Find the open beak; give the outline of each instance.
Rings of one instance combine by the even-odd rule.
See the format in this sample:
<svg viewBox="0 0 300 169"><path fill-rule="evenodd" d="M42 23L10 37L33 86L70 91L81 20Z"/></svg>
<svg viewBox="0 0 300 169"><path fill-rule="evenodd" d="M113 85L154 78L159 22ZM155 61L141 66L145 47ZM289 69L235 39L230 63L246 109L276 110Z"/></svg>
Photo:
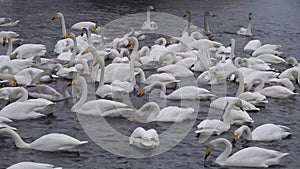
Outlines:
<svg viewBox="0 0 300 169"><path fill-rule="evenodd" d="M145 90L144 89L136 96L141 97L145 94Z"/></svg>

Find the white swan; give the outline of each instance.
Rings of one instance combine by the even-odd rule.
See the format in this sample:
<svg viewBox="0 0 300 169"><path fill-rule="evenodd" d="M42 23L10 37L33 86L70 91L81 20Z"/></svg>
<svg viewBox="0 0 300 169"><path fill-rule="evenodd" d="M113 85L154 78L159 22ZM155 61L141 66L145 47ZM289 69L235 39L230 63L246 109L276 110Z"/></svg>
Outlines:
<svg viewBox="0 0 300 169"><path fill-rule="evenodd" d="M264 95L268 97L275 98L288 98L292 97L296 95L298 95L298 93L295 93L289 89L285 87L281 86L275 86L265 87L264 89L265 81L260 78L256 78L252 80L251 83L246 86L248 91L249 90L250 90L255 82L259 81L259 86L256 87L254 91L257 92L259 92Z"/></svg>
<svg viewBox="0 0 300 169"><path fill-rule="evenodd" d="M37 112L41 111L45 108L50 105L53 105L54 103L45 99L33 99L27 100L28 96L28 92L23 88L19 88L15 90L14 90L12 94L15 97L14 95L18 95L18 93L21 93L21 98L17 101L6 106L0 111L0 116L6 117L10 119L22 120L27 119L34 119L42 117L44 117L47 115Z"/></svg>
<svg viewBox="0 0 300 169"><path fill-rule="evenodd" d="M71 150L81 145L88 143L87 141L80 141L74 138L64 134L53 133L45 135L37 139L31 143L28 143L24 142L18 133L10 129L6 128L0 128L0 134L8 134L14 141L17 148L34 149L34 150L43 151L52 151L50 152L57 151L66 151Z"/></svg>
<svg viewBox="0 0 300 169"><path fill-rule="evenodd" d="M248 36L252 36L252 22L251 24L252 18L252 13L249 13L248 18L249 22L247 28L241 27L237 32L237 34Z"/></svg>
<svg viewBox="0 0 300 169"><path fill-rule="evenodd" d="M245 45L244 50L245 51L254 51L260 47L261 47L262 44L260 40L254 39L256 40L251 40Z"/></svg>
<svg viewBox="0 0 300 169"><path fill-rule="evenodd" d="M291 81L290 79L286 78L279 78L281 79L275 78L270 79L268 82L270 85L281 85L291 90L292 91L296 90L295 89L295 86L294 85Z"/></svg>
<svg viewBox="0 0 300 169"><path fill-rule="evenodd" d="M235 143L245 132L246 139L249 140L266 141L281 140L291 135L292 134L286 131L290 130L291 129L285 126L268 123L269 124L264 124L257 127L251 132L250 128L249 127L244 125L234 131L234 139Z"/></svg>
<svg viewBox="0 0 300 169"><path fill-rule="evenodd" d="M159 146L159 144L160 144L158 135L155 129L153 129L145 130L145 129L141 127L137 127L133 132L130 137L129 140L129 144L137 147L143 149L149 149L154 148Z"/></svg>
<svg viewBox="0 0 300 169"><path fill-rule="evenodd" d="M11 53L10 57L13 58L17 58L24 59L36 56L45 56L46 50L47 50L46 45L40 44L24 44L18 47Z"/></svg>
<svg viewBox="0 0 300 169"><path fill-rule="evenodd" d="M299 64L296 58L292 57L288 57L287 59L286 57L286 64L289 65L290 65L294 67L295 66L299 66Z"/></svg>
<svg viewBox="0 0 300 169"><path fill-rule="evenodd" d="M50 164L41 163L29 162L20 162L18 163L10 166L6 169L63 169L60 167L55 167L54 165Z"/></svg>
<svg viewBox="0 0 300 169"><path fill-rule="evenodd" d="M0 27L5 27L14 26L18 24L19 22L19 20L17 20L10 18L0 18Z"/></svg>
<svg viewBox="0 0 300 169"><path fill-rule="evenodd" d="M221 166L227 166L248 167L262 167L266 168L272 165L276 165L279 164L281 158L288 155L290 153L284 153L277 151L262 148L256 147L251 147L245 148L231 155L230 155L232 151L232 145L227 139L221 138L220 138L210 141L206 149L205 160L209 156L212 151L220 144L224 144L226 146L224 152L219 155L215 160L215 163Z"/></svg>
<svg viewBox="0 0 300 169"><path fill-rule="evenodd" d="M275 50L281 47L281 45L267 44L264 45L256 49L252 54L253 57L258 56L262 54L268 54L281 55L282 53L283 52L279 52Z"/></svg>
<svg viewBox="0 0 300 169"><path fill-rule="evenodd" d="M201 99L210 99L216 96L209 91L209 90L202 88L201 88L194 86L184 86L174 91L170 94L166 95L166 85L161 82L155 82L151 84L150 85L143 88L140 93L139 96L143 96L146 93L152 90L155 86L159 86L161 90L160 93L160 97L162 98L166 98L172 100L180 100L184 99L188 100Z"/></svg>
<svg viewBox="0 0 300 169"><path fill-rule="evenodd" d="M273 54L260 54L262 55L258 55L256 58L260 59L267 63L274 64L272 63L278 64L282 63L286 63L286 61L282 58L280 58L280 57Z"/></svg>
<svg viewBox="0 0 300 169"><path fill-rule="evenodd" d="M62 33L62 37L63 36L67 34L65 23L65 19L62 13L61 12L57 12L53 17L52 20L54 20L60 18L61 18Z"/></svg>
<svg viewBox="0 0 300 169"><path fill-rule="evenodd" d="M155 8L151 5L147 7L147 19L143 24L141 28L143 30L154 30L158 29L157 23L153 21L150 21L150 10L154 10Z"/></svg>
<svg viewBox="0 0 300 169"><path fill-rule="evenodd" d="M178 65L167 65L162 67L161 67L157 69L157 72L163 72L168 73L172 75L176 78L181 78L190 77L194 76L193 72L186 68L182 66Z"/></svg>
<svg viewBox="0 0 300 169"><path fill-rule="evenodd" d="M74 104L71 110L78 113L90 115L107 117L105 116L116 117L122 117L122 111L132 111L132 109L128 107L129 106L123 103L109 100L101 99L97 100L93 100L86 102L85 102L87 98L87 85L86 81L82 76L78 76L77 78L72 81L72 85L76 85L76 84L80 85L81 89L81 94L80 98L76 104Z"/></svg>

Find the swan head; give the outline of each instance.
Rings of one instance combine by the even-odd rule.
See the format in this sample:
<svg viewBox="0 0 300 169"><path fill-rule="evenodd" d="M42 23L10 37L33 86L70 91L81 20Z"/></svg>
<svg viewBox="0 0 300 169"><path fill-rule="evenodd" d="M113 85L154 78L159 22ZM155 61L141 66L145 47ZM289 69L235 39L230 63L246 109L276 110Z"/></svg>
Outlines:
<svg viewBox="0 0 300 169"><path fill-rule="evenodd" d="M75 34L71 32L69 32L63 36L63 39L70 38L76 38Z"/></svg>
<svg viewBox="0 0 300 169"><path fill-rule="evenodd" d="M183 16L183 17L187 17L191 15L191 12L190 11L186 11L186 12Z"/></svg>
<svg viewBox="0 0 300 169"><path fill-rule="evenodd" d="M204 160L205 160L209 157L210 153L214 150L215 146L215 145L210 143L209 145L208 143L208 146L206 148Z"/></svg>
<svg viewBox="0 0 300 169"><path fill-rule="evenodd" d="M60 12L58 12L53 16L52 20L54 20L63 16L64 15Z"/></svg>
<svg viewBox="0 0 300 169"><path fill-rule="evenodd" d="M145 89L142 89L138 95L136 96L141 97L145 94Z"/></svg>
<svg viewBox="0 0 300 169"><path fill-rule="evenodd" d="M216 15L214 13L210 12L205 12L204 14L205 16L209 16L216 17Z"/></svg>
<svg viewBox="0 0 300 169"><path fill-rule="evenodd" d="M151 5L147 7L149 8L147 9L151 10L155 10L154 6Z"/></svg>
<svg viewBox="0 0 300 169"><path fill-rule="evenodd" d="M251 11L248 15L249 19L249 21L252 20L252 15Z"/></svg>

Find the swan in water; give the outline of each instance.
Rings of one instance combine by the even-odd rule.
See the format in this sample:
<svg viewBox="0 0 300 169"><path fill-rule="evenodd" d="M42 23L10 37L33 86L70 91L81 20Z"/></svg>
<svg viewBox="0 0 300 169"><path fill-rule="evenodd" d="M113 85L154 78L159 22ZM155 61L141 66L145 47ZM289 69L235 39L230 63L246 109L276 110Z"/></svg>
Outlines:
<svg viewBox="0 0 300 169"><path fill-rule="evenodd" d="M6 169L63 169L60 167L55 167L54 165L50 164L41 163L29 162L20 162L18 163L10 166Z"/></svg>
<svg viewBox="0 0 300 169"><path fill-rule="evenodd" d="M158 135L155 129L153 129L145 130L145 129L141 127L137 127L133 132L130 137L129 140L129 144L137 147L143 149L151 149L159 146L159 144L160 144Z"/></svg>
<svg viewBox="0 0 300 169"><path fill-rule="evenodd" d="M268 97L275 98L288 98L292 97L296 95L298 95L298 93L295 93L289 89L285 87L281 86L273 86L265 87L264 89L265 81L260 78L256 78L252 80L251 83L246 86L246 90L248 90L248 91L252 88L254 83L258 81L259 83L259 84L254 90L255 92L259 92L264 95Z"/></svg>
<svg viewBox="0 0 300 169"><path fill-rule="evenodd" d="M256 40L251 40L245 45L244 50L245 51L254 51L260 47L261 47L262 44L260 40L254 39Z"/></svg>
<svg viewBox="0 0 300 169"><path fill-rule="evenodd" d="M17 58L24 59L36 56L45 56L46 50L47 52L46 45L40 44L24 44L18 47L11 53L10 57L13 58Z"/></svg>
<svg viewBox="0 0 300 169"><path fill-rule="evenodd" d="M286 63L286 61L282 58L280 58L280 57L273 54L260 54L262 55L258 55L256 58L263 60L265 63L275 64Z"/></svg>
<svg viewBox="0 0 300 169"><path fill-rule="evenodd" d="M147 7L147 19L143 24L141 28L143 30L151 30L149 31L156 30L158 28L157 23L153 21L150 21L150 10L155 10L155 8L151 5Z"/></svg>
<svg viewBox="0 0 300 169"><path fill-rule="evenodd" d="M294 66L292 67L296 66L299 66L299 64L296 58L292 57L288 57L286 60L286 64L289 65Z"/></svg>
<svg viewBox="0 0 300 169"><path fill-rule="evenodd" d="M215 135L219 135L229 130L231 125L231 118L230 111L232 110L233 106L239 106L241 109L242 107L241 103L237 100L233 102L227 102L225 107L226 107L223 113L223 121L218 119L206 119L201 122L197 125L197 130L194 132L197 133L198 138L202 137L203 135L207 136L208 135L214 134Z"/></svg>
<svg viewBox="0 0 300 169"><path fill-rule="evenodd" d="M267 141L280 140L284 139L292 134L286 131L290 130L291 129L285 126L268 123L269 124L264 124L256 128L251 132L250 128L249 127L244 125L234 131L234 142L237 142L240 137L244 134L245 134L247 140Z"/></svg>
<svg viewBox="0 0 300 169"><path fill-rule="evenodd" d="M210 154L218 145L222 144L226 146L224 151L215 159L215 163L221 166L227 166L248 167L262 167L266 168L272 165L276 165L279 164L281 158L288 155L290 153L284 153L277 151L262 148L256 147L248 147L241 150L231 155L230 155L232 151L232 145L227 139L221 138L217 138L217 139L210 141L206 149L205 160L207 159L207 158Z"/></svg>
<svg viewBox="0 0 300 169"><path fill-rule="evenodd" d="M252 13L249 13L248 18L249 22L247 28L242 27L238 29L240 30L237 31L237 34L248 36L252 36L252 22L251 24L252 18Z"/></svg>
<svg viewBox="0 0 300 169"><path fill-rule="evenodd" d="M172 75L176 78L177 78L193 77L194 76L193 72L186 68L180 65L176 65L172 64L173 65L168 65L161 67L157 69L157 72L163 72L168 73Z"/></svg>
<svg viewBox="0 0 300 169"><path fill-rule="evenodd" d="M41 151L47 151L51 152L58 151L68 151L74 149L79 146L88 143L87 141L80 141L70 136L63 134L53 133L45 135L37 139L31 143L28 143L24 142L18 133L10 129L6 128L0 128L0 135L6 134L10 136L14 141L17 148L31 149Z"/></svg>
<svg viewBox="0 0 300 169"><path fill-rule="evenodd" d="M17 20L10 18L0 18L0 27L5 27L14 26L18 24L19 22L19 20Z"/></svg>
<svg viewBox="0 0 300 169"><path fill-rule="evenodd" d="M253 58L254 57L264 54L268 54L279 55L283 54L281 53L283 52L279 52L275 50L281 47L281 45L267 44L264 45L256 49L252 54Z"/></svg>
<svg viewBox="0 0 300 169"><path fill-rule="evenodd" d="M192 108L183 108L175 106L171 106L160 109L159 105L157 103L153 102L149 102L145 104L138 110L136 112L132 117L133 121L137 121L139 118L141 116L145 114L146 114L147 118L146 117L146 122L182 122L186 120L192 120L196 118L195 114L195 110Z"/></svg>
<svg viewBox="0 0 300 169"><path fill-rule="evenodd" d="M140 93L139 96L143 96L146 93L152 90L154 87L159 86L161 90L160 93L160 97L162 98L166 98L172 100L180 100L184 99L188 100L201 99L210 99L215 97L216 96L209 91L209 90L202 88L201 88L194 86L184 86L174 91L170 94L166 95L166 87L164 83L160 82L155 82L143 88Z"/></svg>
<svg viewBox="0 0 300 169"><path fill-rule="evenodd" d="M22 88L18 88L12 92L10 97L16 98L16 97L20 92L22 97L17 100L17 101L6 106L2 109L0 111L0 116L6 117L10 119L22 120L27 119L34 119L42 117L44 117L47 115L37 112L41 111L48 106L53 105L54 103L45 99L33 99L27 100L28 96L28 93L26 89Z"/></svg>
<svg viewBox="0 0 300 169"><path fill-rule="evenodd" d="M128 112L133 110L126 105L126 104L120 102L102 99L97 100L93 100L85 102L87 98L87 85L86 81L82 76L78 76L77 78L72 81L72 85L74 85L78 84L81 89L81 94L80 98L77 103L73 105L71 111L83 114L98 116L107 117L107 116L112 117L122 117L122 112L124 111Z"/></svg>

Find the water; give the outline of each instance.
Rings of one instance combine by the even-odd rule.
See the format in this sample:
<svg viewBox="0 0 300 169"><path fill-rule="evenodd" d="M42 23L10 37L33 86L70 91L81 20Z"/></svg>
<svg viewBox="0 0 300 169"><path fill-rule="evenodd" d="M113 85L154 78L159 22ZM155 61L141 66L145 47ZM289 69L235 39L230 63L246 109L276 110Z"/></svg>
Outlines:
<svg viewBox="0 0 300 169"><path fill-rule="evenodd" d="M50 21L54 14L59 11L63 13L66 19L67 29L74 23L85 20L99 21L102 26L127 14L131 14L145 11L146 6L153 4L158 12L163 12L181 17L187 9L192 12L192 22L196 25L203 27L203 12L208 11L214 12L218 17L209 19L210 29L215 35L215 40L228 45L231 37L236 39L236 55L243 57L248 55L241 51L249 38L223 32L236 32L240 26L246 26L248 11L253 13L253 39L260 39L263 43L278 44L284 46L279 50L284 52L284 57L292 56L298 58L300 21L298 17L300 13L300 2L296 0L285 1L281 0L271 1L264 0L244 1L188 1L183 2L178 0L168 1L164 0L160 1L103 1L99 2L91 1L80 2L72 0L62 1L55 0L51 1L42 1L0 0L1 9L0 16L5 17L17 18L21 21L16 27L8 28L1 28L1 30L10 30L18 32L23 39L25 43L41 43L47 45L48 50L47 57L56 57L53 51L56 41L62 37L60 21ZM67 168L166 168L204 168L205 145L197 142L194 132L196 125L207 116L209 101L201 101L199 112L195 124L186 137L176 146L167 152L153 157L141 159L133 159L119 156L109 153L92 142L82 129L75 114L69 111L73 103L71 99L56 103L53 110L54 115L46 118L35 120L18 121L13 123L24 140L30 142L45 134L57 132L68 134L80 140L87 140L91 142L80 149L80 156L71 153L57 153L39 152L32 150L16 149L11 139L0 137L0 167L4 168L15 163L23 161L31 161L48 163ZM298 105L299 97L292 99L268 99L269 103L266 108L262 108L259 113L250 114L254 121L253 128L264 123L272 123L285 125L291 128L293 135L291 139L267 143L247 142L247 146L257 146L290 153L290 155L284 158L279 165L273 168L297 168L298 166L300 131L297 125L300 119ZM106 120L115 128L119 129L121 133L129 135L135 127L143 124L129 124L126 120L110 118ZM60 80L49 84L61 92L65 84L70 81ZM134 105L139 107L148 99L131 96ZM171 124L161 124L149 124L149 127L154 127L159 131L164 131ZM237 89L236 85L229 85L229 95L233 95ZM237 127L233 126L229 133L221 136L232 139L232 133ZM219 154L222 149L218 148L212 155L211 159ZM278 65L279 70L285 69L285 65ZM168 102L168 105L176 105L176 102ZM0 48L1 53L5 53L5 48Z"/></svg>

